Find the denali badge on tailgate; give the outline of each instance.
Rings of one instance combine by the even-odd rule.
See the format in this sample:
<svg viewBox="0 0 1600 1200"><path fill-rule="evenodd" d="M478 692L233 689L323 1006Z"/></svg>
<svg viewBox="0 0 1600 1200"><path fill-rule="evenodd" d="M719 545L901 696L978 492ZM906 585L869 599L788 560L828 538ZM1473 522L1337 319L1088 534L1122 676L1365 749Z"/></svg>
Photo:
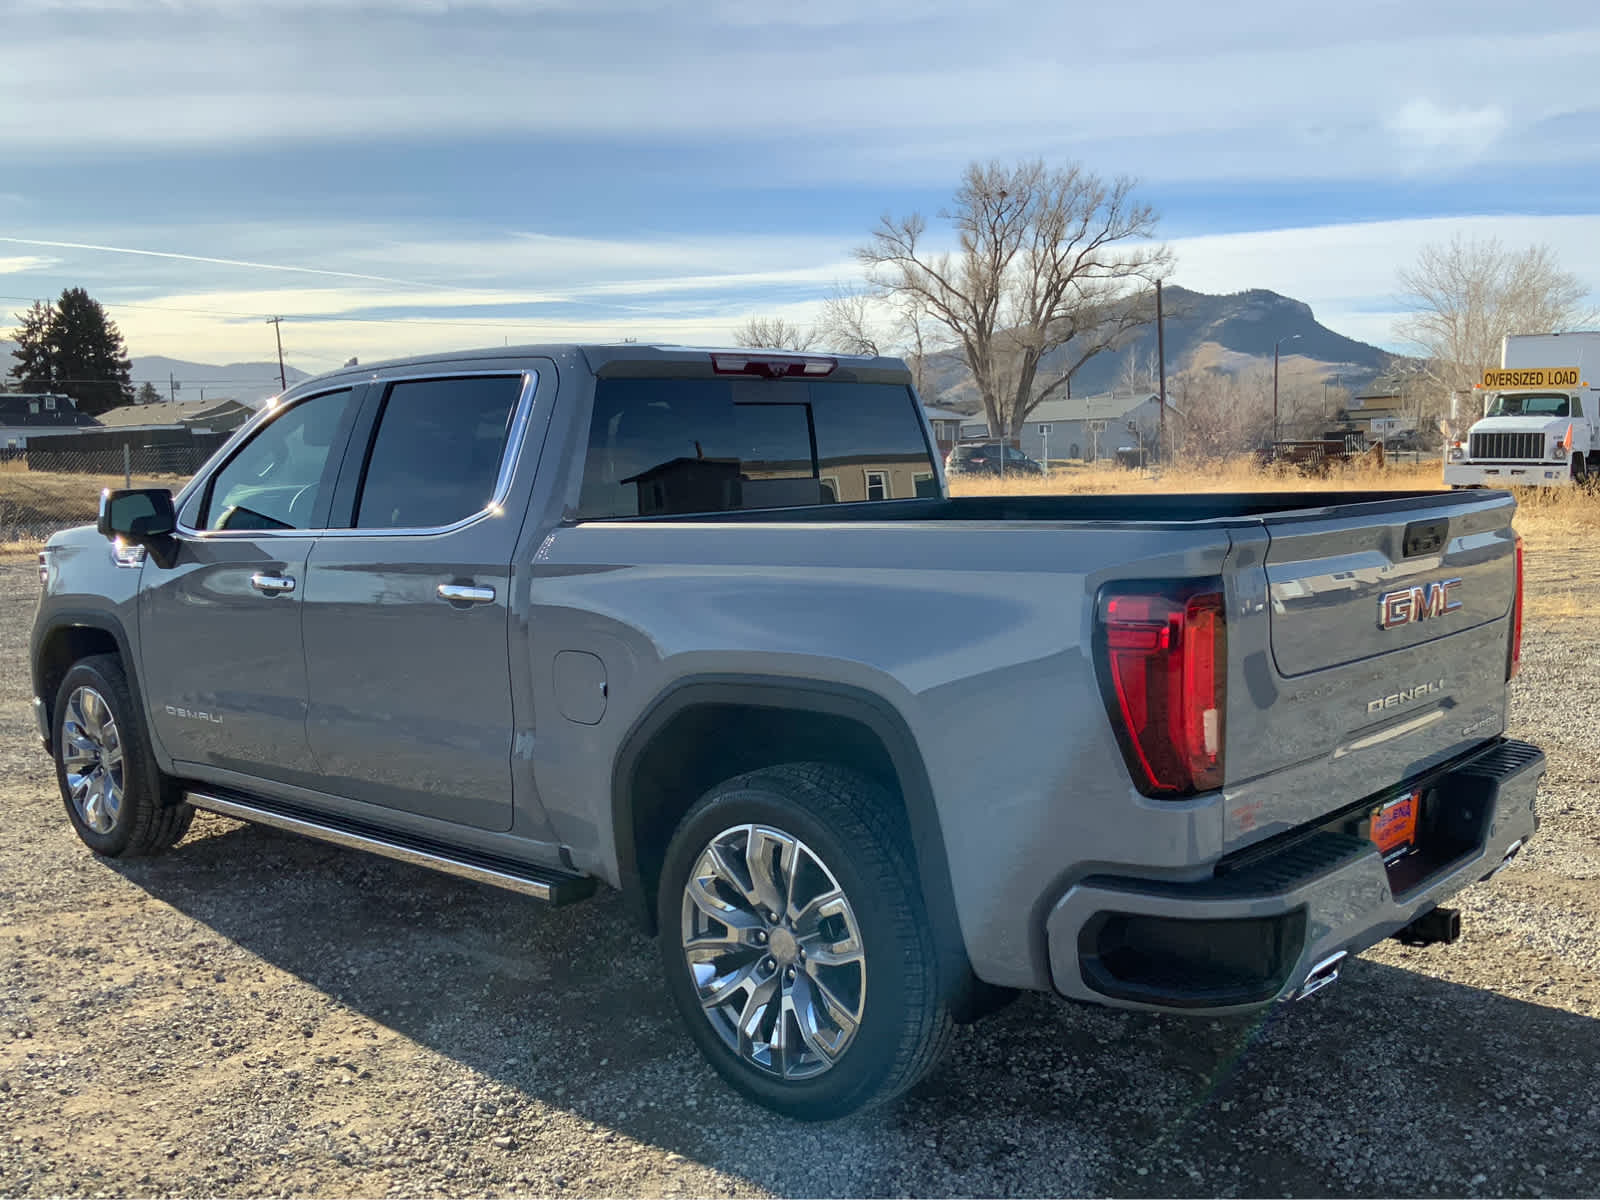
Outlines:
<svg viewBox="0 0 1600 1200"><path fill-rule="evenodd" d="M1442 691L1446 681L1441 678L1436 681L1423 682L1368 702L1366 706L1367 713L1371 714L1400 706Z"/></svg>
<svg viewBox="0 0 1600 1200"><path fill-rule="evenodd" d="M1458 610L1463 603L1452 595L1452 591L1462 583L1459 577L1389 592L1382 595L1379 601L1379 626L1388 629L1439 616Z"/></svg>

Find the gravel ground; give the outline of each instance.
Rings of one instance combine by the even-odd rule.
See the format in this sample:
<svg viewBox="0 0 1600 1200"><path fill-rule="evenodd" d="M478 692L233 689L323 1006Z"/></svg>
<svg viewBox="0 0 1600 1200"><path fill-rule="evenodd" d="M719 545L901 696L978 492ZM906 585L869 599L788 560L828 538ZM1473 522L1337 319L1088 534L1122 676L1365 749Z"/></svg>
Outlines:
<svg viewBox="0 0 1600 1200"><path fill-rule="evenodd" d="M961 1035L943 1067L901 1104L832 1126L797 1126L741 1102L701 1065L660 991L652 946L630 928L613 897L555 911L497 891L201 814L186 842L164 858L126 864L97 861L73 837L30 720L25 651L37 582L27 563L0 566L0 794L7 820L0 867L0 1196L51 1194L369 1195L648 1194L678 1195L1091 1194L1126 1195L1594 1195L1600 1186L1600 835L1594 621L1548 614L1531 619L1512 729L1550 752L1541 834L1505 873L1463 895L1465 938L1454 947L1413 950L1386 942L1349 967L1339 985L1257 1022L1194 1021L1110 1013L1030 995ZM1530 559L1531 589L1568 582L1582 560Z"/></svg>

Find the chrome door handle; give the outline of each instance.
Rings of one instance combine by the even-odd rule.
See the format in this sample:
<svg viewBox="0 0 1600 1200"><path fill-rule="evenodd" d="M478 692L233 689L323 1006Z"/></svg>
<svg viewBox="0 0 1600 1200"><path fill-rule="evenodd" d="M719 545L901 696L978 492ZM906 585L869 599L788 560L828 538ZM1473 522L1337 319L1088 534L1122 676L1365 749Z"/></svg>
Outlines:
<svg viewBox="0 0 1600 1200"><path fill-rule="evenodd" d="M439 584L437 594L441 599L454 603L472 603L477 604L494 602L495 590L491 587L451 584Z"/></svg>
<svg viewBox="0 0 1600 1200"><path fill-rule="evenodd" d="M295 590L296 583L294 577L269 575L261 573L252 574L250 582L255 589L269 595L274 595L290 593Z"/></svg>

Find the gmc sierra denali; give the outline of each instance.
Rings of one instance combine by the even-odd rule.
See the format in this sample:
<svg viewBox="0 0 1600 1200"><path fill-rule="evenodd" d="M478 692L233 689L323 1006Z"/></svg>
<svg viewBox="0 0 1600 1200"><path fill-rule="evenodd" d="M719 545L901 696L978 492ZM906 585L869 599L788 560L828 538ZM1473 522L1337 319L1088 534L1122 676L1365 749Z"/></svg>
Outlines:
<svg viewBox="0 0 1600 1200"><path fill-rule="evenodd" d="M1455 915L1439 902L1499 869L1533 833L1542 752L1505 736L1508 684L1520 661L1522 553L1507 492L951 498L908 372L899 360L625 345L542 347L430 357L348 369L295 385L244 426L183 489L106 492L98 525L56 534L39 558L43 589L30 646L38 720L75 832L98 855L150 854L178 843L197 808L403 859L561 904L612 886L659 941L665 982L694 1041L730 1084L763 1105L804 1119L837 1116L902 1093L932 1065L950 1028L1023 988L1120 1008L1215 1014L1305 997L1336 979L1340 962L1388 936L1451 941Z"/></svg>

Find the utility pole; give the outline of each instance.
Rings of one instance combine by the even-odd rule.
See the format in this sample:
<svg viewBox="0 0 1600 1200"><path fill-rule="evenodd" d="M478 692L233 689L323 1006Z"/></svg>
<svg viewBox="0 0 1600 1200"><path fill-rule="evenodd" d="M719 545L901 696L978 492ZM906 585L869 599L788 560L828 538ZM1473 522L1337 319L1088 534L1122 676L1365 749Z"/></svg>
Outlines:
<svg viewBox="0 0 1600 1200"><path fill-rule="evenodd" d="M1162 282L1158 277L1155 282L1158 344L1159 396L1158 423L1158 442L1157 447L1158 461L1164 463L1167 458L1167 442L1165 432L1165 411L1167 403L1164 346L1164 328L1162 298Z"/></svg>
<svg viewBox="0 0 1600 1200"><path fill-rule="evenodd" d="M281 339L281 316L274 317L266 319L266 323L274 324L277 345L278 359L280 371L280 388L282 392L287 390Z"/></svg>
<svg viewBox="0 0 1600 1200"><path fill-rule="evenodd" d="M1298 340L1302 334L1296 333L1279 339L1274 343L1273 398L1273 443L1277 443L1279 439L1279 348L1283 340Z"/></svg>
<svg viewBox="0 0 1600 1200"><path fill-rule="evenodd" d="M173 374L169 372L169 396L171 401L175 403L175 394L178 387Z"/></svg>

